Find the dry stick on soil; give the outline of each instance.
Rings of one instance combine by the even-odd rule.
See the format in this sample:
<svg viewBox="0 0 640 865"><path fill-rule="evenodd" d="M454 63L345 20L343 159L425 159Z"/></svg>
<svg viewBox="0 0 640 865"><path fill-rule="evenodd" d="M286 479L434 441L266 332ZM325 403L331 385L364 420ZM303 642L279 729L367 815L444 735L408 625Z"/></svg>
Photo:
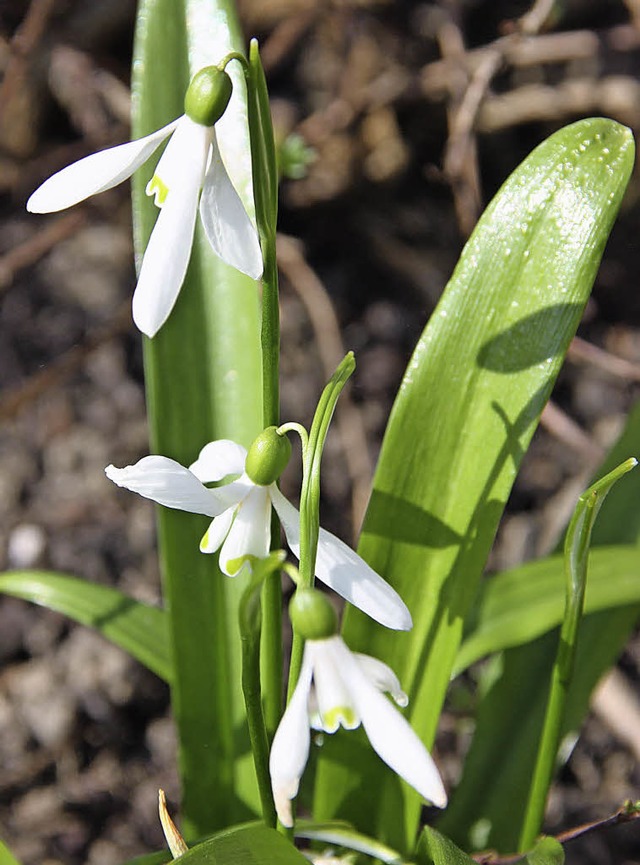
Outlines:
<svg viewBox="0 0 640 865"><path fill-rule="evenodd" d="M335 311L326 290L316 274L305 260L300 243L294 238L279 234L277 240L277 259L279 267L303 302L313 328L325 378L329 378L346 353ZM348 385L343 392L336 408L336 421L348 470L352 481L352 524L354 537L357 536L367 503L372 473L372 468L363 421L359 410L351 400Z"/></svg>
<svg viewBox="0 0 640 865"><path fill-rule="evenodd" d="M3 80L0 86L0 111L11 97L18 80L24 73L30 55L34 52L45 33L48 21L54 10L56 0L32 0L24 19L22 23L10 41L12 56L7 66Z"/></svg>
<svg viewBox="0 0 640 865"><path fill-rule="evenodd" d="M0 257L0 291L8 288L19 271L34 264L58 243L77 232L87 221L86 213L76 211L53 221L32 235L29 239L10 250Z"/></svg>
<svg viewBox="0 0 640 865"><path fill-rule="evenodd" d="M568 357L575 361L582 361L590 364L614 376L633 381L640 381L640 365L616 356L601 348L578 337L574 337L568 351Z"/></svg>
<svg viewBox="0 0 640 865"><path fill-rule="evenodd" d="M109 325L95 332L79 344L66 351L43 370L31 376L22 384L6 392L0 406L0 422L10 420L47 391L59 385L72 374L80 368L89 354L118 335L127 331L131 324L130 300L126 300L119 307Z"/></svg>
<svg viewBox="0 0 640 865"><path fill-rule="evenodd" d="M640 819L640 803L627 802L612 815L604 819L586 823L565 831L555 836L556 840L563 844L576 839L586 834L614 826L621 825ZM472 854L471 858L481 865L511 865L523 861L523 857L521 853L504 856L499 855L493 851Z"/></svg>
<svg viewBox="0 0 640 865"><path fill-rule="evenodd" d="M480 109L492 80L505 61L506 50L510 42L532 35L542 28L554 6L553 0L536 0L529 11L517 23L517 31L495 41L474 70L462 95L455 92L451 93L448 115L449 119L449 134L443 162L445 174L451 184L459 227L464 236L468 236L477 222L481 208L479 171L477 156L477 143L474 130ZM462 34L459 35L455 55L459 68L464 68L461 59L465 53ZM447 41L440 38L441 48L446 49Z"/></svg>

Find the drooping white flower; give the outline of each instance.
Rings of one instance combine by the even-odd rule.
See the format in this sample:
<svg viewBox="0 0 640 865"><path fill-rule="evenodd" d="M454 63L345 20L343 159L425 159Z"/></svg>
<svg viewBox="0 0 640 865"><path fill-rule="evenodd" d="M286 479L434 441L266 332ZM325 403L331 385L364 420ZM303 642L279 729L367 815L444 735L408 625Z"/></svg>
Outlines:
<svg viewBox="0 0 640 865"><path fill-rule="evenodd" d="M209 516L214 518L200 544L201 552L212 553L220 549L220 569L228 576L235 576L246 564L241 561L244 556L267 557L270 544L271 506L275 508L292 551L299 557L300 545L299 512L282 494L274 483L262 486L251 480L245 471L247 449L227 439L208 443L201 451L197 460L187 469L172 459L154 455L144 457L134 465L119 469L111 465L105 470L108 477L117 484L168 507ZM375 620L391 629L408 630L413 625L409 610L395 590L342 541L320 528L315 574L324 583ZM227 480L226 484L210 488L204 485Z"/></svg>
<svg viewBox="0 0 640 865"><path fill-rule="evenodd" d="M310 743L310 726L333 734L341 724L346 729L353 729L362 724L372 746L384 762L422 795L424 799L441 808L447 805L447 796L435 763L425 747L404 717L394 708L383 692L389 692L398 705L406 706L408 702L393 671L378 659L351 652L339 635L323 639L306 641L299 679L289 704L276 731L270 754L270 772L275 804L280 822L287 827L293 826L291 801L298 793L299 783L308 759Z"/></svg>
<svg viewBox="0 0 640 865"><path fill-rule="evenodd" d="M111 189L128 178L147 160L166 138L172 136L146 189L161 210L144 255L133 300L133 318L138 328L149 337L154 336L171 313L184 279L189 262L198 209L207 238L214 251L222 260L255 279L262 275L263 263L257 232L230 179L220 154L213 121L198 122L185 114L163 128L145 137L90 155L63 169L44 182L29 198L26 209L35 213L47 213L65 209L95 194ZM204 69L194 77L190 90L200 75L210 70ZM216 72L227 77L225 73L211 67Z"/></svg>

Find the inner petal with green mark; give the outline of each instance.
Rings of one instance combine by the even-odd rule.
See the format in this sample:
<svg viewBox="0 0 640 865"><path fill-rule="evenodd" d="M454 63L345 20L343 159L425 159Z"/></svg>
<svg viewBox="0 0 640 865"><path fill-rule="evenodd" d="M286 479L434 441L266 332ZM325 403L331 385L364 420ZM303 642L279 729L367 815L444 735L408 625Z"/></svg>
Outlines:
<svg viewBox="0 0 640 865"><path fill-rule="evenodd" d="M337 706L325 711L322 715L322 724L325 731L330 732L336 731L341 724L346 729L354 729L358 727L360 723L360 719L357 714L351 706Z"/></svg>
<svg viewBox="0 0 640 865"><path fill-rule="evenodd" d="M157 207L161 208L165 203L169 190L167 186L156 173L154 175L147 185L145 190L147 195L154 197L154 203Z"/></svg>

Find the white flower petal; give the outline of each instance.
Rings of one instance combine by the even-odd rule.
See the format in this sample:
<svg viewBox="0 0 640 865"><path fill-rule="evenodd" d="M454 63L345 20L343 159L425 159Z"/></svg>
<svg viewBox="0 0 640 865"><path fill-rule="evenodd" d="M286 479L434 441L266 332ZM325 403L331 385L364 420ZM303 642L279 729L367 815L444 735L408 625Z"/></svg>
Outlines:
<svg viewBox="0 0 640 865"><path fill-rule="evenodd" d="M397 592L359 556L338 538L321 528L320 530L315 573L319 579L359 609L384 626L397 630L409 630L412 626L411 614ZM288 544L295 555L299 557L300 543L299 514L274 485L269 487L273 504L284 529Z"/></svg>
<svg viewBox="0 0 640 865"><path fill-rule="evenodd" d="M274 737L270 753L269 768L276 809L280 823L289 828L294 826L290 801L297 795L300 780L308 758L310 742L309 722L307 710L307 704L313 671L311 655L306 644L299 678L288 706L282 717Z"/></svg>
<svg viewBox="0 0 640 865"><path fill-rule="evenodd" d="M209 554L217 552L227 536L233 521L235 514L235 507L230 507L214 519L205 533L201 540L199 548L201 552Z"/></svg>
<svg viewBox="0 0 640 865"><path fill-rule="evenodd" d="M200 203L200 216L208 239L213 249L222 260L254 279L259 279L263 271L263 259L257 232L229 178L218 148L214 132L211 153L211 159L204 182Z"/></svg>
<svg viewBox="0 0 640 865"><path fill-rule="evenodd" d="M120 469L110 465L105 470L107 477L119 486L128 489L167 507L215 517L226 508L226 504L218 501L214 490L209 490L187 469L175 461L162 456L152 455L143 458L134 465Z"/></svg>
<svg viewBox="0 0 640 865"><path fill-rule="evenodd" d="M209 443L202 448L197 459L189 468L203 483L217 482L230 475L241 475L244 471L247 454L246 448L230 440L220 439Z"/></svg>
<svg viewBox="0 0 640 865"><path fill-rule="evenodd" d="M149 186L153 185L154 181L158 179L168 194L178 187L183 185L193 171L193 161L199 162L201 154L205 160L201 180L204 175L204 170L209 152L211 139L211 131L205 127L196 123L184 114L177 122L175 130L157 165L152 179Z"/></svg>
<svg viewBox="0 0 640 865"><path fill-rule="evenodd" d="M206 139L201 135L198 140L193 141L194 146L182 154L184 163L181 181L169 190L146 249L133 299L133 317L137 327L149 337L153 337L164 323L172 310L185 277L191 254L198 200L206 158ZM175 131L171 144L180 130Z"/></svg>
<svg viewBox="0 0 640 865"><path fill-rule="evenodd" d="M368 680L380 691L389 693L397 704L402 707L408 706L408 698L406 694L402 689L398 678L392 669L387 665L378 659L368 655L357 653L352 653Z"/></svg>
<svg viewBox="0 0 640 865"><path fill-rule="evenodd" d="M378 690L369 682L358 663L344 643L339 651L343 677L361 717L363 726L371 744L383 761L428 801L441 808L447 805L447 796L438 769L424 745L406 720Z"/></svg>
<svg viewBox="0 0 640 865"><path fill-rule="evenodd" d="M220 554L220 569L228 576L236 576L239 571L232 569L231 564L235 560L247 555L263 558L268 555L270 543L271 504L267 488L253 485L254 487L238 506L235 518Z"/></svg>
<svg viewBox="0 0 640 865"><path fill-rule="evenodd" d="M65 209L95 194L108 190L126 179L147 160L164 139L177 127L177 120L148 136L92 154L65 168L48 179L32 194L27 203L27 210L36 213L46 213Z"/></svg>
<svg viewBox="0 0 640 865"><path fill-rule="evenodd" d="M341 675L339 660L334 650L336 645L345 646L340 637L334 637L325 640L307 641L307 645L311 645L315 651L314 658L314 694L318 713L323 729L328 733L334 733L341 724L346 729L356 729L360 723L359 716Z"/></svg>

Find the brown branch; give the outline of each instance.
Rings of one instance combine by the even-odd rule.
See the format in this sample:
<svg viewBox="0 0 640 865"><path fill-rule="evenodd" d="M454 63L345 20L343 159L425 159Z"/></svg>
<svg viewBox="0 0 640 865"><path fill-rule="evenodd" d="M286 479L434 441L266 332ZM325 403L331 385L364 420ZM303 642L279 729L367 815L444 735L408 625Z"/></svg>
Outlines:
<svg viewBox="0 0 640 865"><path fill-rule="evenodd" d="M640 802L634 803L628 799L613 815L606 818L583 824L560 833L553 837L562 844L572 841L586 834L614 826L621 825L640 819ZM524 860L525 854L520 853L501 856L494 851L488 851L480 853L471 854L471 858L481 865L513 865Z"/></svg>
<svg viewBox="0 0 640 865"><path fill-rule="evenodd" d="M0 257L0 291L9 287L17 273L21 270L34 264L47 253L59 242L76 233L86 222L87 218L86 213L76 211L50 222L24 242L15 247Z"/></svg>
<svg viewBox="0 0 640 865"><path fill-rule="evenodd" d="M109 325L88 336L84 342L69 349L52 362L44 369L28 378L24 383L4 393L0 409L0 422L11 419L48 390L58 385L80 368L87 356L102 345L126 330L131 325L130 303L128 299L119 307Z"/></svg>

